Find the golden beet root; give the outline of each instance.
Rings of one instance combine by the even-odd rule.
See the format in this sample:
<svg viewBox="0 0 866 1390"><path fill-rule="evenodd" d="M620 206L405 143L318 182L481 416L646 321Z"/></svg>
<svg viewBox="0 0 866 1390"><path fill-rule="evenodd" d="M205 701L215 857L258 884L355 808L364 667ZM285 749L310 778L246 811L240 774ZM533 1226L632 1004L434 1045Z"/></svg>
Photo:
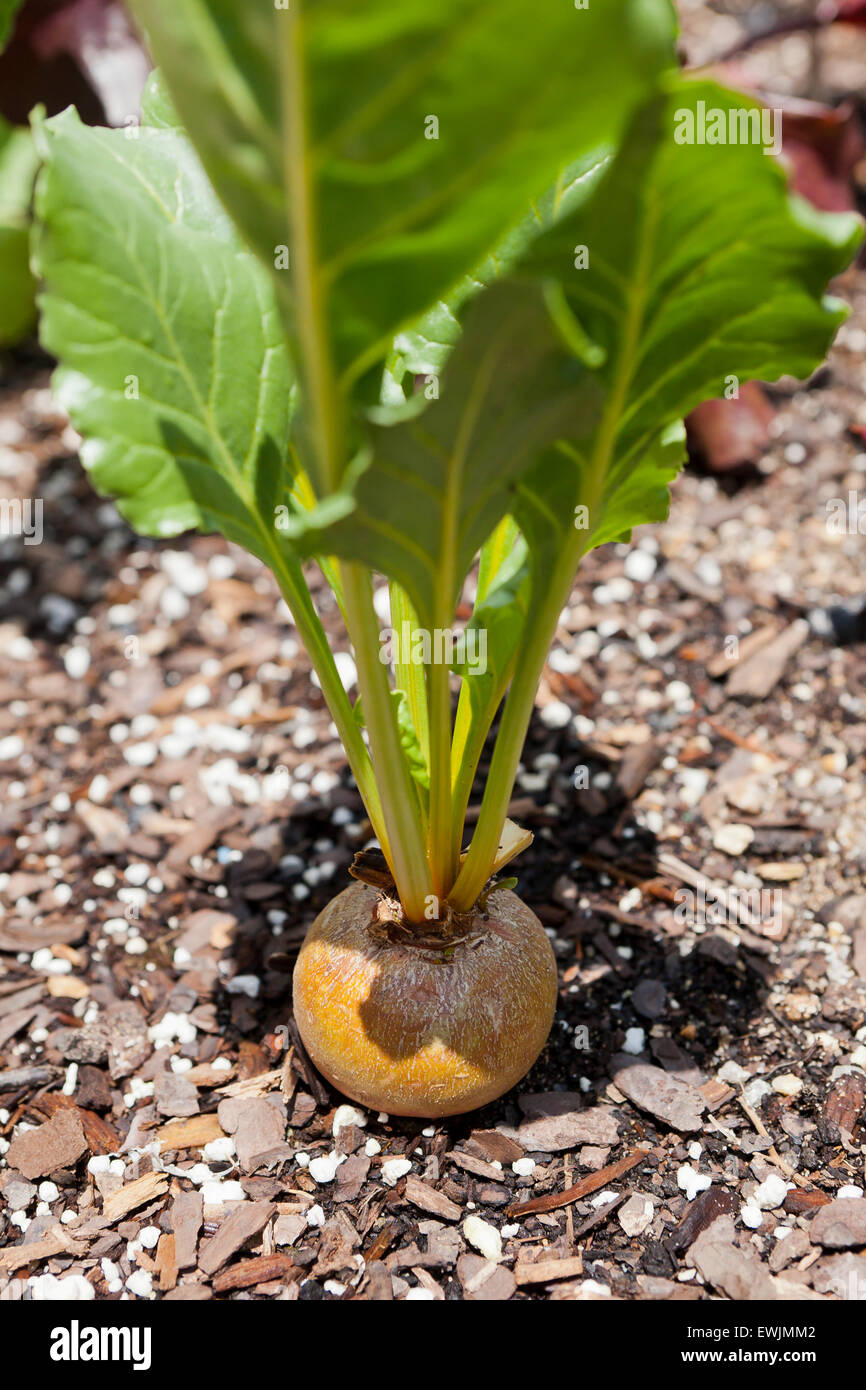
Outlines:
<svg viewBox="0 0 866 1390"><path fill-rule="evenodd" d="M502 1095L526 1073L543 1047L551 1027L557 999L557 970L551 946L538 919L513 892L498 889L488 895L485 914L464 919L449 951L407 943L381 919L379 893L357 882L329 903L310 928L294 971L294 1013L304 1042L315 1065L344 1094L366 1106L398 1115L433 1117L470 1111Z"/></svg>

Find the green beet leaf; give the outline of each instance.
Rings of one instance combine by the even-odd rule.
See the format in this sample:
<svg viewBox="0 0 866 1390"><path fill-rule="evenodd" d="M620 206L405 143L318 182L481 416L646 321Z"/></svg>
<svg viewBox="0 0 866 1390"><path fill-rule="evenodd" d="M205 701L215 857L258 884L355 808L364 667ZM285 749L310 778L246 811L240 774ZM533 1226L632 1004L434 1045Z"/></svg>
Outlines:
<svg viewBox="0 0 866 1390"><path fill-rule="evenodd" d="M443 377L441 399L428 404L421 394L399 411L373 412L388 423L372 426L367 447L350 470L348 490L300 518L293 529L296 541L310 553L325 551L384 571L408 592L422 626L432 631L450 623L459 591L478 550L510 507L515 481L532 466L542 449L559 439L588 437L595 417L598 393L562 341L539 286L499 284L471 306L464 333Z"/></svg>
<svg viewBox="0 0 866 1390"><path fill-rule="evenodd" d="M193 527L218 531L271 561L279 533L274 526L276 507L288 504L288 452L291 394L287 355L268 278L252 255L242 248L232 224L216 200L191 145L179 131L146 127L132 133L89 129L68 111L38 129L44 160L36 198L40 227L35 246L35 262L45 285L41 300L43 342L63 363L54 385L85 440L81 456L98 489L115 497L124 516L143 534L168 536Z"/></svg>
<svg viewBox="0 0 866 1390"><path fill-rule="evenodd" d="M569 161L618 137L631 110L648 95L671 58L674 24L668 0L608 0L581 10L565 0L545 6L543 20L522 0L442 0L434 7L420 0L384 0L362 7L353 0L294 0L285 8L223 0L132 0L176 103L216 188L245 235L274 273L287 298L290 328L312 396L326 391L328 374L348 388L384 360L398 331L478 266ZM315 408L338 409L333 389ZM292 250L289 272L278 256L281 245Z"/></svg>
<svg viewBox="0 0 866 1390"><path fill-rule="evenodd" d="M840 303L824 298L825 284L849 263L862 235L859 218L818 214L788 193L783 170L758 146L677 144L678 112L695 112L699 103L724 112L753 104L714 85L677 81L670 93L637 115L621 150L598 185L590 203L535 242L524 269L555 279L582 335L594 346L600 364L593 373L604 391L604 410L592 439L583 444L573 440L537 470L521 491L520 512L529 533L539 532L535 554L549 553L550 540L570 514L592 546L618 538L640 523L664 518L668 485L686 455L679 421L702 400L731 393L745 379L775 380L785 373L806 378L822 359L845 313ZM581 246L586 248L587 267L575 268ZM582 504L588 514L573 516Z"/></svg>
<svg viewBox="0 0 866 1390"><path fill-rule="evenodd" d="M12 127L0 118L0 347L10 346L24 338L33 327L36 319L35 284L29 268L30 208L38 161L30 132Z"/></svg>
<svg viewBox="0 0 866 1390"><path fill-rule="evenodd" d="M12 35L18 10L22 7L23 0L0 0L0 49L5 47Z"/></svg>

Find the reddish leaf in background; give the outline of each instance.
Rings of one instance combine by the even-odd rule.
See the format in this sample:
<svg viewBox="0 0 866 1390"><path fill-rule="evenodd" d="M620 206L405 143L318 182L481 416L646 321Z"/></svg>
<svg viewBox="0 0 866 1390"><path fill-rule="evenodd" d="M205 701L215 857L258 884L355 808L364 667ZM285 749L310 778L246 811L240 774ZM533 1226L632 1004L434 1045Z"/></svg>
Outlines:
<svg viewBox="0 0 866 1390"><path fill-rule="evenodd" d="M769 443L769 426L775 415L774 408L760 385L754 381L741 384L738 398L708 400L696 408L687 419L688 444L691 455L699 458L712 473L730 471L759 460Z"/></svg>
<svg viewBox="0 0 866 1390"><path fill-rule="evenodd" d="M0 58L0 113L13 123L26 124L33 106L41 102L52 115L74 103L86 123L120 125L139 112L141 93L151 65L120 0L27 0L18 15L12 41Z"/></svg>
<svg viewBox="0 0 866 1390"><path fill-rule="evenodd" d="M835 107L818 102L756 90L749 79L748 67L736 57L715 67L714 71L719 81L728 86L748 91L768 109L782 111L782 153L794 190L819 209L825 211L857 211L858 205L855 172L866 151L866 141L861 120L854 104L848 100ZM863 7L866 13L866 0L857 0Z"/></svg>
<svg viewBox="0 0 866 1390"><path fill-rule="evenodd" d="M844 103L837 108L806 100L755 93L767 107L782 110L782 150L793 190L823 212L856 211L858 207L854 172L866 152L866 144L861 123L852 103ZM741 387L739 399L704 402L686 419L690 454L700 457L710 472L725 472L759 460L769 441L769 425L775 410L760 386L750 381ZM719 80L741 88L748 85L742 67L734 60L722 66ZM866 24L866 0L850 4L846 21ZM850 18L856 11L860 18Z"/></svg>
<svg viewBox="0 0 866 1390"><path fill-rule="evenodd" d="M33 34L33 44L38 54L49 59L62 52L73 57L101 100L109 125L120 126L130 117L139 114L141 94L151 66L122 4L117 0L72 0L50 16Z"/></svg>
<svg viewBox="0 0 866 1390"><path fill-rule="evenodd" d="M791 169L792 187L817 208L826 211L850 211L858 209L854 181L855 168L866 153L866 142L860 122L853 105L847 102L835 108L804 100L786 99L782 102L783 154Z"/></svg>
<svg viewBox="0 0 866 1390"><path fill-rule="evenodd" d="M857 26L866 27L866 0L841 0L836 7L836 12L835 20Z"/></svg>

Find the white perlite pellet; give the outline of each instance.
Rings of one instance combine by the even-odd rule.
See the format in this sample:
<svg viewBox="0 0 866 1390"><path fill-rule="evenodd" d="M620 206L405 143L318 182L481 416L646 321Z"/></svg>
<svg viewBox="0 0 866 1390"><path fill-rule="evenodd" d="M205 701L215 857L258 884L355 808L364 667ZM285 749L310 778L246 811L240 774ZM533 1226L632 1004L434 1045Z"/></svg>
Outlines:
<svg viewBox="0 0 866 1390"><path fill-rule="evenodd" d="M407 1158L393 1158L385 1161L379 1171L383 1181L389 1186L393 1186L411 1171L412 1164Z"/></svg>
<svg viewBox="0 0 866 1390"><path fill-rule="evenodd" d="M332 1133L336 1137L341 1129L353 1126L364 1128L367 1124L367 1115L355 1106L347 1105L339 1105L335 1112L332 1125Z"/></svg>
<svg viewBox="0 0 866 1390"><path fill-rule="evenodd" d="M485 1258L493 1262L500 1262L502 1255L502 1240L500 1232L491 1224L476 1216L468 1216L463 1223L463 1231L467 1241Z"/></svg>
<svg viewBox="0 0 866 1390"><path fill-rule="evenodd" d="M315 1181L320 1184L331 1182L335 1177L337 1169L345 1160L346 1156L333 1152L328 1155L322 1155L310 1160L308 1171Z"/></svg>
<svg viewBox="0 0 866 1390"><path fill-rule="evenodd" d="M31 1277L28 1282L33 1301L91 1301L95 1299L95 1288L82 1275L69 1275L60 1279L50 1273Z"/></svg>
<svg viewBox="0 0 866 1390"><path fill-rule="evenodd" d="M748 1228L755 1230L759 1229L763 1222L763 1214L758 1207L750 1203L745 1203L741 1209L740 1215L743 1222Z"/></svg>
<svg viewBox="0 0 866 1390"><path fill-rule="evenodd" d="M692 1166L687 1164L680 1167L677 1172L677 1185L685 1194L688 1201L692 1202L699 1192L707 1190L713 1184L711 1175L698 1173Z"/></svg>
<svg viewBox="0 0 866 1390"><path fill-rule="evenodd" d="M771 1173L757 1188L751 1200L754 1205L763 1210L772 1210L782 1205L789 1189L789 1185L785 1179L779 1175Z"/></svg>

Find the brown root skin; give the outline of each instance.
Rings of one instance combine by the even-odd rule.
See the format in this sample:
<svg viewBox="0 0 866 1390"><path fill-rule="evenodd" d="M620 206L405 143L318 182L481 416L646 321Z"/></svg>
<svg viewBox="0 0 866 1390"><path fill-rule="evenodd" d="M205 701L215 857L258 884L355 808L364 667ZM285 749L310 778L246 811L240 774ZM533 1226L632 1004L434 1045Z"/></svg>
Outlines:
<svg viewBox="0 0 866 1390"><path fill-rule="evenodd" d="M449 934L418 937L416 928L405 936L378 892L359 882L346 889L323 910L308 932L294 971L294 1013L305 1047L322 1074L342 1093L370 1108L398 1115L434 1118L474 1110L503 1094L525 1075L542 1050L551 1027L557 999L557 969L550 943L538 919L512 891L495 889L488 894L485 915L463 916L449 924Z"/></svg>

